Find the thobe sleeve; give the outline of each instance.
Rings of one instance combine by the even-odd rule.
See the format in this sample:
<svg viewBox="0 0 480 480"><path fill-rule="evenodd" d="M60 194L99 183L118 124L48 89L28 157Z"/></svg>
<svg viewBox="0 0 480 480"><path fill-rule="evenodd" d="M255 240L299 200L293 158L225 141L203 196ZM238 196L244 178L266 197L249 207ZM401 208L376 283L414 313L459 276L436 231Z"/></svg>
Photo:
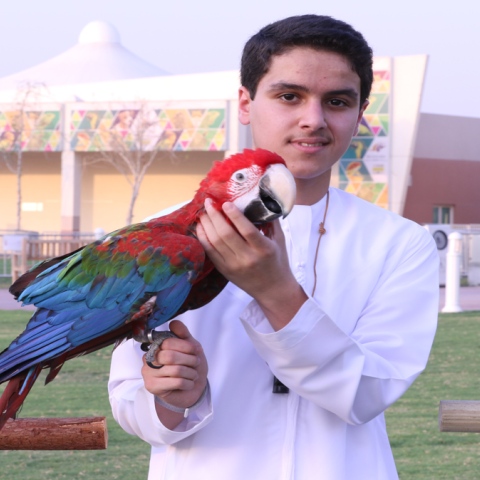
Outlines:
<svg viewBox="0 0 480 480"><path fill-rule="evenodd" d="M194 433L209 423L213 416L210 394L206 396L201 405L197 408L173 430L166 428L159 420L155 409L154 396L145 389L141 373L143 353L135 341L131 340L123 343L113 351L110 375L108 386L109 396L114 418L127 433L138 436L145 441L155 447L176 443Z"/></svg>
<svg viewBox="0 0 480 480"><path fill-rule="evenodd" d="M361 424L369 421L385 410L403 394L426 366L436 328L438 312L438 254L430 235L415 234L400 250L393 252L386 260L382 271L351 331L343 331L320 307L314 298L309 298L288 325L279 331L274 332L257 304L253 301L242 314L242 322L256 349L269 365L273 373L294 392L316 405L333 413L350 424Z"/></svg>

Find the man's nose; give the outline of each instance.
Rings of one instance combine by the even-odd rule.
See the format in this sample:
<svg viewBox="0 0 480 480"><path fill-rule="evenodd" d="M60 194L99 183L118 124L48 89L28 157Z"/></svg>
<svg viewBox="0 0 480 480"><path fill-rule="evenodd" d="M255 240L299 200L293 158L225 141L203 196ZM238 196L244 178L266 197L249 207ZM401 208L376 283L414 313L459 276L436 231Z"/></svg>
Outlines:
<svg viewBox="0 0 480 480"><path fill-rule="evenodd" d="M300 128L307 129L315 131L327 127L327 123L325 117L325 112L323 108L321 103L317 101L312 101L306 103L303 108L300 120Z"/></svg>

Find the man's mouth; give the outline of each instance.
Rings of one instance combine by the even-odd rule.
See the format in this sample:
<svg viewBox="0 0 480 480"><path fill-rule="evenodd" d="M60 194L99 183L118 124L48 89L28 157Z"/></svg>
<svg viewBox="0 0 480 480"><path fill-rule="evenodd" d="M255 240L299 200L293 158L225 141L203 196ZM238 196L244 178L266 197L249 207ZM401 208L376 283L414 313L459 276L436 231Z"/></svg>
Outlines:
<svg viewBox="0 0 480 480"><path fill-rule="evenodd" d="M326 143L324 142L311 142L313 143L307 142L297 142L300 146L309 147L319 147L324 145Z"/></svg>
<svg viewBox="0 0 480 480"><path fill-rule="evenodd" d="M328 139L318 137L316 138L303 138L293 139L292 142L303 148L316 148L323 147L329 143Z"/></svg>

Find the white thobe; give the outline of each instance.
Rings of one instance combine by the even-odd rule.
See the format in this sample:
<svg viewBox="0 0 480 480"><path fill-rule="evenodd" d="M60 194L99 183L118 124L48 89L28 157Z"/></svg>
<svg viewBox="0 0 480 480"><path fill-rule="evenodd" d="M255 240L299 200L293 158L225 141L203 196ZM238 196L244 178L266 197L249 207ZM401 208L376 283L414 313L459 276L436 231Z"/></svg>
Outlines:
<svg viewBox="0 0 480 480"><path fill-rule="evenodd" d="M313 296L315 250L318 239L318 227L325 211L325 198L313 206L295 206L292 212L282 223L292 270L310 297L287 326L275 333L255 301L232 284L207 306L180 316L194 337L202 343L208 362L211 392L200 407L172 431L163 426L156 415L153 396L145 390L140 373L143 353L133 341L124 342L113 354L109 391L114 417L127 432L137 435L152 445L149 479L188 480L321 480L385 480L398 478L387 435L383 412L403 394L425 367L435 334L438 306L438 257L434 241L425 229L414 223L334 188L330 188L330 205L316 264L317 285ZM289 394L272 394L273 375L290 388Z"/></svg>

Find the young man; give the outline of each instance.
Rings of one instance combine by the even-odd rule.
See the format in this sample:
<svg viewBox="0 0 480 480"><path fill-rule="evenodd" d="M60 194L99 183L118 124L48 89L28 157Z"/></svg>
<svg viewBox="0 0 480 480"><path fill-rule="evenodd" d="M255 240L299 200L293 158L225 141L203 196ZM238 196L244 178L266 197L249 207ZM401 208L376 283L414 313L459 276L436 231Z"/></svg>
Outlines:
<svg viewBox="0 0 480 480"><path fill-rule="evenodd" d="M345 23L327 17L310 15L288 18L265 27L248 42L243 52L239 120L251 126L255 146L280 153L295 177L298 191L297 204L286 219L276 223L272 240L261 235L231 203L222 208L237 230L209 206L196 233L218 269L231 281L222 294L204 308L187 313L169 325L179 338L166 339L156 358L162 369L152 369L143 362L143 353L135 342L126 342L114 352L109 390L114 416L127 432L135 434L152 445L149 479L228 480L395 479L397 475L387 436L383 412L406 391L426 365L436 326L438 303L438 259L434 242L426 230L413 223L330 186L331 167L347 149L367 106L372 80L372 52L361 35ZM271 391L275 376L288 388L278 386Z"/></svg>

